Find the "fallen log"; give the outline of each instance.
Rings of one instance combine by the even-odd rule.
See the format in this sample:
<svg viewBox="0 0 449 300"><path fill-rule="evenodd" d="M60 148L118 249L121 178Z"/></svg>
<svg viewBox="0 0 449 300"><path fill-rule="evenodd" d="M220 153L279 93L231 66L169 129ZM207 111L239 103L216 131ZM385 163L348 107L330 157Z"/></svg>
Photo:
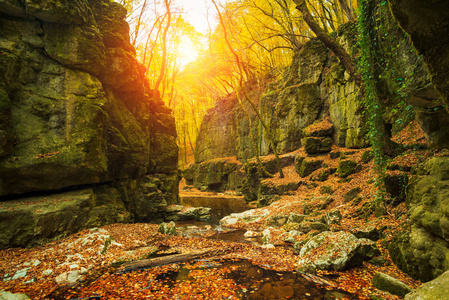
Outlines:
<svg viewBox="0 0 449 300"><path fill-rule="evenodd" d="M226 250L220 250L206 249L206 250L190 252L188 253L177 254L166 256L147 259L142 260L123 264L119 269L117 269L116 273L124 273L132 271L170 264L186 262L192 260L214 256L222 255L226 253Z"/></svg>

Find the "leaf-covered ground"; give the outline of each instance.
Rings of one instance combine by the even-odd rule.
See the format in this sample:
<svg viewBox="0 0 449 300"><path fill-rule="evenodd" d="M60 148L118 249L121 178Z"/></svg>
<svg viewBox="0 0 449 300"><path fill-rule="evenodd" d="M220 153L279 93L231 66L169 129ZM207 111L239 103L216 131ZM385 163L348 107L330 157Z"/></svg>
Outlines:
<svg viewBox="0 0 449 300"><path fill-rule="evenodd" d="M267 226L265 222L270 215L294 212L302 214L306 203L308 207L320 207L319 199L328 194L334 200L319 213L339 209L343 216L339 230L352 231L372 225L384 231L384 238L378 241L377 245L386 261L380 266L364 262L362 266L341 272L319 271L315 276L309 275L305 277L313 285L304 290L292 292L289 283L275 283L274 279L254 277L252 282L239 282L233 274L240 268L223 262L234 260L248 262L266 269L302 277L302 275L293 273L297 269L298 256L291 243L283 242L282 235L286 231L281 228L271 229L271 242L276 247L268 249L254 243L227 242L208 238L215 233L208 227L196 237L164 235L158 232L158 224L114 224L95 229L85 230L43 246L26 249L10 249L0 251L0 289L16 293L26 293L33 299L73 299L87 297L100 297L104 299L213 299L264 298L262 291L274 299L323 299L324 293L318 293L316 289L341 290L351 293L354 299L369 299L371 294L381 295L385 299L397 299L397 297L377 290L371 284L372 276L379 271L388 274L415 288L420 284L402 272L393 264L385 247L394 232L408 225L405 203L394 206L386 206L383 212L376 211L372 204L377 191L373 182L372 161L363 164L361 157L363 150L341 149L334 147L331 152L340 152L340 156L357 161L363 167L360 171L344 180L333 174L325 181L313 180L315 174L300 179L293 166L284 168L285 178L279 178L279 173L266 184L278 185L301 180L301 186L295 191L282 197L268 207L258 209L268 211L269 215L256 222L240 222L233 225L234 229L251 230L264 230ZM216 268L200 267L205 261L168 265L123 274L117 273L117 266L125 262L172 253L186 253L207 249L224 252L207 263L218 264ZM407 172L419 162L434 154L429 151L412 148L389 164L394 165L389 172ZM394 138L406 144L425 143L415 124ZM346 202L345 195L356 186L361 188L357 201ZM331 159L330 155L322 155L326 168L337 168L339 159ZM80 276L81 284L71 287L65 285L68 275ZM182 280L172 276L191 268ZM305 236L294 237L299 241Z"/></svg>

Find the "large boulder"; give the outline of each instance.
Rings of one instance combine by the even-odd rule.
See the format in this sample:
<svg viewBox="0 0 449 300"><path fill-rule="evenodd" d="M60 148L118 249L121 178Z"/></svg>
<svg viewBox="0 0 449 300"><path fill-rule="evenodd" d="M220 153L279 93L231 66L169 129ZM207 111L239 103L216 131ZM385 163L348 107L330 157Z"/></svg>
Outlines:
<svg viewBox="0 0 449 300"><path fill-rule="evenodd" d="M417 176L412 179L409 185L408 198L406 202L412 222L424 228L437 237L449 242L449 200L448 196L449 190L449 157L434 157L421 166Z"/></svg>
<svg viewBox="0 0 449 300"><path fill-rule="evenodd" d="M267 216L268 216L269 212L267 209L262 209L255 210L257 209L252 209L239 213L233 213L228 216L225 217L220 220L219 223L222 227L232 227L232 226L237 224L238 223L249 223L258 222L260 221Z"/></svg>
<svg viewBox="0 0 449 300"><path fill-rule="evenodd" d="M16 293L16 294L8 292L1 290L0 293L0 300L26 300L31 299L25 294L20 294Z"/></svg>
<svg viewBox="0 0 449 300"><path fill-rule="evenodd" d="M410 232L403 232L396 235L393 239L388 247L392 260L400 269L408 274L413 278L423 281L428 281L433 279L440 275L448 269L449 263L449 246L447 242L434 236L424 229L420 227L413 226Z"/></svg>
<svg viewBox="0 0 449 300"><path fill-rule="evenodd" d="M301 249L299 255L299 270L308 271L315 269L340 271L345 269L352 265L351 261L356 255L357 251L360 246L360 242L355 236L350 233L341 231L335 232L325 231L309 240Z"/></svg>
<svg viewBox="0 0 449 300"><path fill-rule="evenodd" d="M412 292L412 289L404 283L400 281L395 278L381 272L377 272L373 277L372 282L375 287L381 290L386 291L387 291L392 294L402 297L411 292Z"/></svg>
<svg viewBox="0 0 449 300"><path fill-rule="evenodd" d="M422 285L419 288L405 296L405 300L425 300L442 299L446 299L448 295L449 277L449 270L437 278Z"/></svg>
<svg viewBox="0 0 449 300"><path fill-rule="evenodd" d="M92 188L78 191L11 201L1 204L0 215L0 249L11 247L38 245L51 240L57 237L65 236L83 229L119 222L125 222L130 220L130 214L126 211L125 207L119 198L119 194L115 191L109 190L107 195L102 193L103 197L97 197Z"/></svg>
<svg viewBox="0 0 449 300"><path fill-rule="evenodd" d="M226 159L217 159L213 160L207 161L198 164L198 163L191 165L183 171L183 175L187 183L194 186L199 189L205 189L213 191L223 191L229 189L235 190L241 188L243 183L242 182L245 177L245 174L241 163L237 161L230 161Z"/></svg>
<svg viewBox="0 0 449 300"><path fill-rule="evenodd" d="M411 178L408 189L406 203L411 221L413 225L411 230L397 234L389 247L390 252L393 260L401 269L409 274L414 278L424 281L430 281L449 269L449 204L447 195L449 192L449 157L433 157L418 168L417 175Z"/></svg>

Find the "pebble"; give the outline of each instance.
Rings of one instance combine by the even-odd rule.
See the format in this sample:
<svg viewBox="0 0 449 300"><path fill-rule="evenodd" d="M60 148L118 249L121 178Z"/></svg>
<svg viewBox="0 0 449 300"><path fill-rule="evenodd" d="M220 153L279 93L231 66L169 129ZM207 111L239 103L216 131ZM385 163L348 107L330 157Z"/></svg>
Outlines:
<svg viewBox="0 0 449 300"><path fill-rule="evenodd" d="M24 277L27 275L27 271L32 268L23 268L25 269L18 270L12 278L12 280L13 280Z"/></svg>
<svg viewBox="0 0 449 300"><path fill-rule="evenodd" d="M30 280L24 282L24 284L30 284L35 282L35 278L31 278Z"/></svg>
<svg viewBox="0 0 449 300"><path fill-rule="evenodd" d="M46 276L47 276L52 274L53 272L53 270L49 269L45 270L41 273Z"/></svg>
<svg viewBox="0 0 449 300"><path fill-rule="evenodd" d="M244 234L245 237L250 238L254 238L260 235L260 233L253 231L246 231Z"/></svg>
<svg viewBox="0 0 449 300"><path fill-rule="evenodd" d="M276 247L272 244L265 244L260 247L266 249L272 249Z"/></svg>

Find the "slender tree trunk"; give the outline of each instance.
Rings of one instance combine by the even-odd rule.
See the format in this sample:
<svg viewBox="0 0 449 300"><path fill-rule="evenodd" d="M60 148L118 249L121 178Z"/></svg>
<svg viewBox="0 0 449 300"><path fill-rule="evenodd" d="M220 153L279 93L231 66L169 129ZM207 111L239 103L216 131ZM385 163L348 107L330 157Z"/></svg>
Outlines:
<svg viewBox="0 0 449 300"><path fill-rule="evenodd" d="M146 70L147 73L150 69L151 63L153 59L154 54L153 53L155 48L157 44L156 42L159 37L160 33L162 29L162 20L158 27L158 30L155 39L155 41L152 46L149 52L150 52L150 58L149 58ZM164 18L165 20L165 17Z"/></svg>
<svg viewBox="0 0 449 300"><path fill-rule="evenodd" d="M184 135L183 139L184 149L184 165L187 165L187 151L186 136L188 133L187 134L188 129L185 127L187 127L185 123L184 124Z"/></svg>
<svg viewBox="0 0 449 300"><path fill-rule="evenodd" d="M188 129L187 127L187 135L189 143L192 153L193 155L195 151L195 148L192 142L192 141L189 130Z"/></svg>
<svg viewBox="0 0 449 300"><path fill-rule="evenodd" d="M132 41L132 45L135 46L137 41L138 35L140 28L143 14L144 14L146 7L147 0L144 0L137 22L135 30L134 37Z"/></svg>
<svg viewBox="0 0 449 300"><path fill-rule="evenodd" d="M351 8L348 4L346 0L338 0L340 6L345 13L349 21L354 19L354 13L351 4Z"/></svg>
<svg viewBox="0 0 449 300"><path fill-rule="evenodd" d="M162 58L160 72L159 76L155 84L154 89L154 94L155 96L158 92L159 86L163 79L165 75L166 68L167 62L167 34L170 26L171 20L171 16L170 5L169 0L164 0L165 5L166 7L167 19L167 23L164 29L163 35L162 38Z"/></svg>
<svg viewBox="0 0 449 300"><path fill-rule="evenodd" d="M146 61L146 57L148 48L148 45L152 35L153 31L156 27L156 25L159 21L161 17L160 15L155 21L152 26L146 40L142 64L145 65Z"/></svg>

